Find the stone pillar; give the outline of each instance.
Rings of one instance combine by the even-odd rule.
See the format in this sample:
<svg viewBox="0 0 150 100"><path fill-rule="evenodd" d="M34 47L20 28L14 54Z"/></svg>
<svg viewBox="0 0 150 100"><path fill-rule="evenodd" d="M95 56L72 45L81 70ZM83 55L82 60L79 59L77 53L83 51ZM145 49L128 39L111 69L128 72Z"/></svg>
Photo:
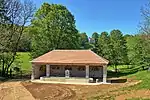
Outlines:
<svg viewBox="0 0 150 100"><path fill-rule="evenodd" d="M49 77L50 75L50 65L46 65L46 76Z"/></svg>
<svg viewBox="0 0 150 100"><path fill-rule="evenodd" d="M84 66L86 67L86 78L89 78L89 65Z"/></svg>
<svg viewBox="0 0 150 100"><path fill-rule="evenodd" d="M36 65L32 64L32 71L31 80L34 80L35 78L35 66Z"/></svg>
<svg viewBox="0 0 150 100"><path fill-rule="evenodd" d="M103 83L107 83L107 66L105 64L103 67Z"/></svg>

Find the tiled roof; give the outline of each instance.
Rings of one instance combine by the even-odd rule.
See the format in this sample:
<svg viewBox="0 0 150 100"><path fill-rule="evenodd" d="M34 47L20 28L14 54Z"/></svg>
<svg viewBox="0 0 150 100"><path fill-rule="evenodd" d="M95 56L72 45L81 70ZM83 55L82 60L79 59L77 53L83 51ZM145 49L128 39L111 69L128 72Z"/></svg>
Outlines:
<svg viewBox="0 0 150 100"><path fill-rule="evenodd" d="M31 62L34 64L45 64L60 65L104 65L108 64L109 61L99 56L92 51L90 50L55 50L51 51L37 58L32 60Z"/></svg>

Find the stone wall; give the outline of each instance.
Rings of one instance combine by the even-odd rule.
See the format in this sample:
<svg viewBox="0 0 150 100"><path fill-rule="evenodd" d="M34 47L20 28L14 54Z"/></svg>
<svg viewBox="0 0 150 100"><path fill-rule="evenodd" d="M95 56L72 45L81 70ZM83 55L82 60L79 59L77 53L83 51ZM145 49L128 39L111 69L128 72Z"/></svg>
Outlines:
<svg viewBox="0 0 150 100"><path fill-rule="evenodd" d="M33 65L32 68L33 66L32 70L33 68L34 78L36 79L40 77L41 76L45 76L47 74L45 72L46 68L45 70L46 67L42 65Z"/></svg>

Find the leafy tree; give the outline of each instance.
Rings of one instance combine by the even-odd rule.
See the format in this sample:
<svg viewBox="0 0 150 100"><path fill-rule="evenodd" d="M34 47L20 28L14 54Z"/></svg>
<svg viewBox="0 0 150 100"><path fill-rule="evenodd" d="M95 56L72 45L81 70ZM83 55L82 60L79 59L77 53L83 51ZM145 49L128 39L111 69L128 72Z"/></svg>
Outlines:
<svg viewBox="0 0 150 100"><path fill-rule="evenodd" d="M127 38L127 44L128 52L128 56L130 64L141 66L143 69L146 67L150 66L150 41L148 40L147 39L146 35L142 34L143 35L137 35L130 37Z"/></svg>
<svg viewBox="0 0 150 100"><path fill-rule="evenodd" d="M110 33L110 46L112 53L111 51L110 62L113 66L114 65L116 73L117 71L117 66L116 65L122 64L126 64L127 58L127 53L126 42L123 36L123 35L120 30L112 30Z"/></svg>
<svg viewBox="0 0 150 100"><path fill-rule="evenodd" d="M129 37L132 37L133 35L126 34L123 36L125 40Z"/></svg>
<svg viewBox="0 0 150 100"><path fill-rule="evenodd" d="M79 35L77 30L75 24L74 16L68 10L65 6L57 4L52 4L44 3L37 11L34 16L34 20L32 20L32 23L30 28L29 28L32 39L32 56L35 57L36 57L43 54L44 53L54 49L75 49L79 48Z"/></svg>
<svg viewBox="0 0 150 100"><path fill-rule="evenodd" d="M141 59L140 60L140 55L142 51L142 47L141 42L142 42L140 37L138 36L131 36L133 37L129 37L127 38L127 42L128 56L130 64L135 64L139 63Z"/></svg>
<svg viewBox="0 0 150 100"><path fill-rule="evenodd" d="M31 51L31 38L27 35L29 34L24 33L26 34L23 34L20 40L19 46L18 47L18 51L21 52L27 52Z"/></svg>
<svg viewBox="0 0 150 100"><path fill-rule="evenodd" d="M144 55L143 59L144 57L143 62L143 66L142 66L144 70L144 67L150 67L150 34L145 34L147 35L143 34L142 33L142 37L141 35L143 42L144 40L143 45L143 55Z"/></svg>
<svg viewBox="0 0 150 100"><path fill-rule="evenodd" d="M107 32L102 32L99 37L98 42L98 50L99 48L98 54L103 57L107 59L110 59L111 50L110 47L110 40L109 36Z"/></svg>
<svg viewBox="0 0 150 100"><path fill-rule="evenodd" d="M9 71L10 68L11 70L11 65L12 65L16 57L19 45L24 29L25 24L31 19L34 12L35 8L32 1L28 0L24 0L24 2L19 0L1 0L0 3L0 41L1 39L0 46L0 60L1 76L7 76Z"/></svg>
<svg viewBox="0 0 150 100"><path fill-rule="evenodd" d="M87 37L86 33L80 33L80 40L81 48L84 49L89 49L90 47L88 36Z"/></svg>
<svg viewBox="0 0 150 100"><path fill-rule="evenodd" d="M96 32L95 31L92 35L92 42L91 42L94 46L92 50L96 53L98 53L98 42L99 34Z"/></svg>

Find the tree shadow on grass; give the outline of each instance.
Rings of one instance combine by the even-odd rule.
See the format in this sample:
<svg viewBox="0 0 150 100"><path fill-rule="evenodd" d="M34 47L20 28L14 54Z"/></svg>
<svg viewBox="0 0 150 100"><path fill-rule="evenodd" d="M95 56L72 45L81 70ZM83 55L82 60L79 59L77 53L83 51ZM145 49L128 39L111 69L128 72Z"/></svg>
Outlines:
<svg viewBox="0 0 150 100"><path fill-rule="evenodd" d="M117 72L116 72L109 70L107 72L108 78L119 77L121 77L133 74L139 71L140 69L140 67L134 67L130 68L123 68L121 69Z"/></svg>
<svg viewBox="0 0 150 100"><path fill-rule="evenodd" d="M30 79L31 75L29 74L25 74L27 75L20 75L22 76L18 75L14 75L13 77L0 77L0 82L11 82L24 81L29 81L31 78Z"/></svg>

